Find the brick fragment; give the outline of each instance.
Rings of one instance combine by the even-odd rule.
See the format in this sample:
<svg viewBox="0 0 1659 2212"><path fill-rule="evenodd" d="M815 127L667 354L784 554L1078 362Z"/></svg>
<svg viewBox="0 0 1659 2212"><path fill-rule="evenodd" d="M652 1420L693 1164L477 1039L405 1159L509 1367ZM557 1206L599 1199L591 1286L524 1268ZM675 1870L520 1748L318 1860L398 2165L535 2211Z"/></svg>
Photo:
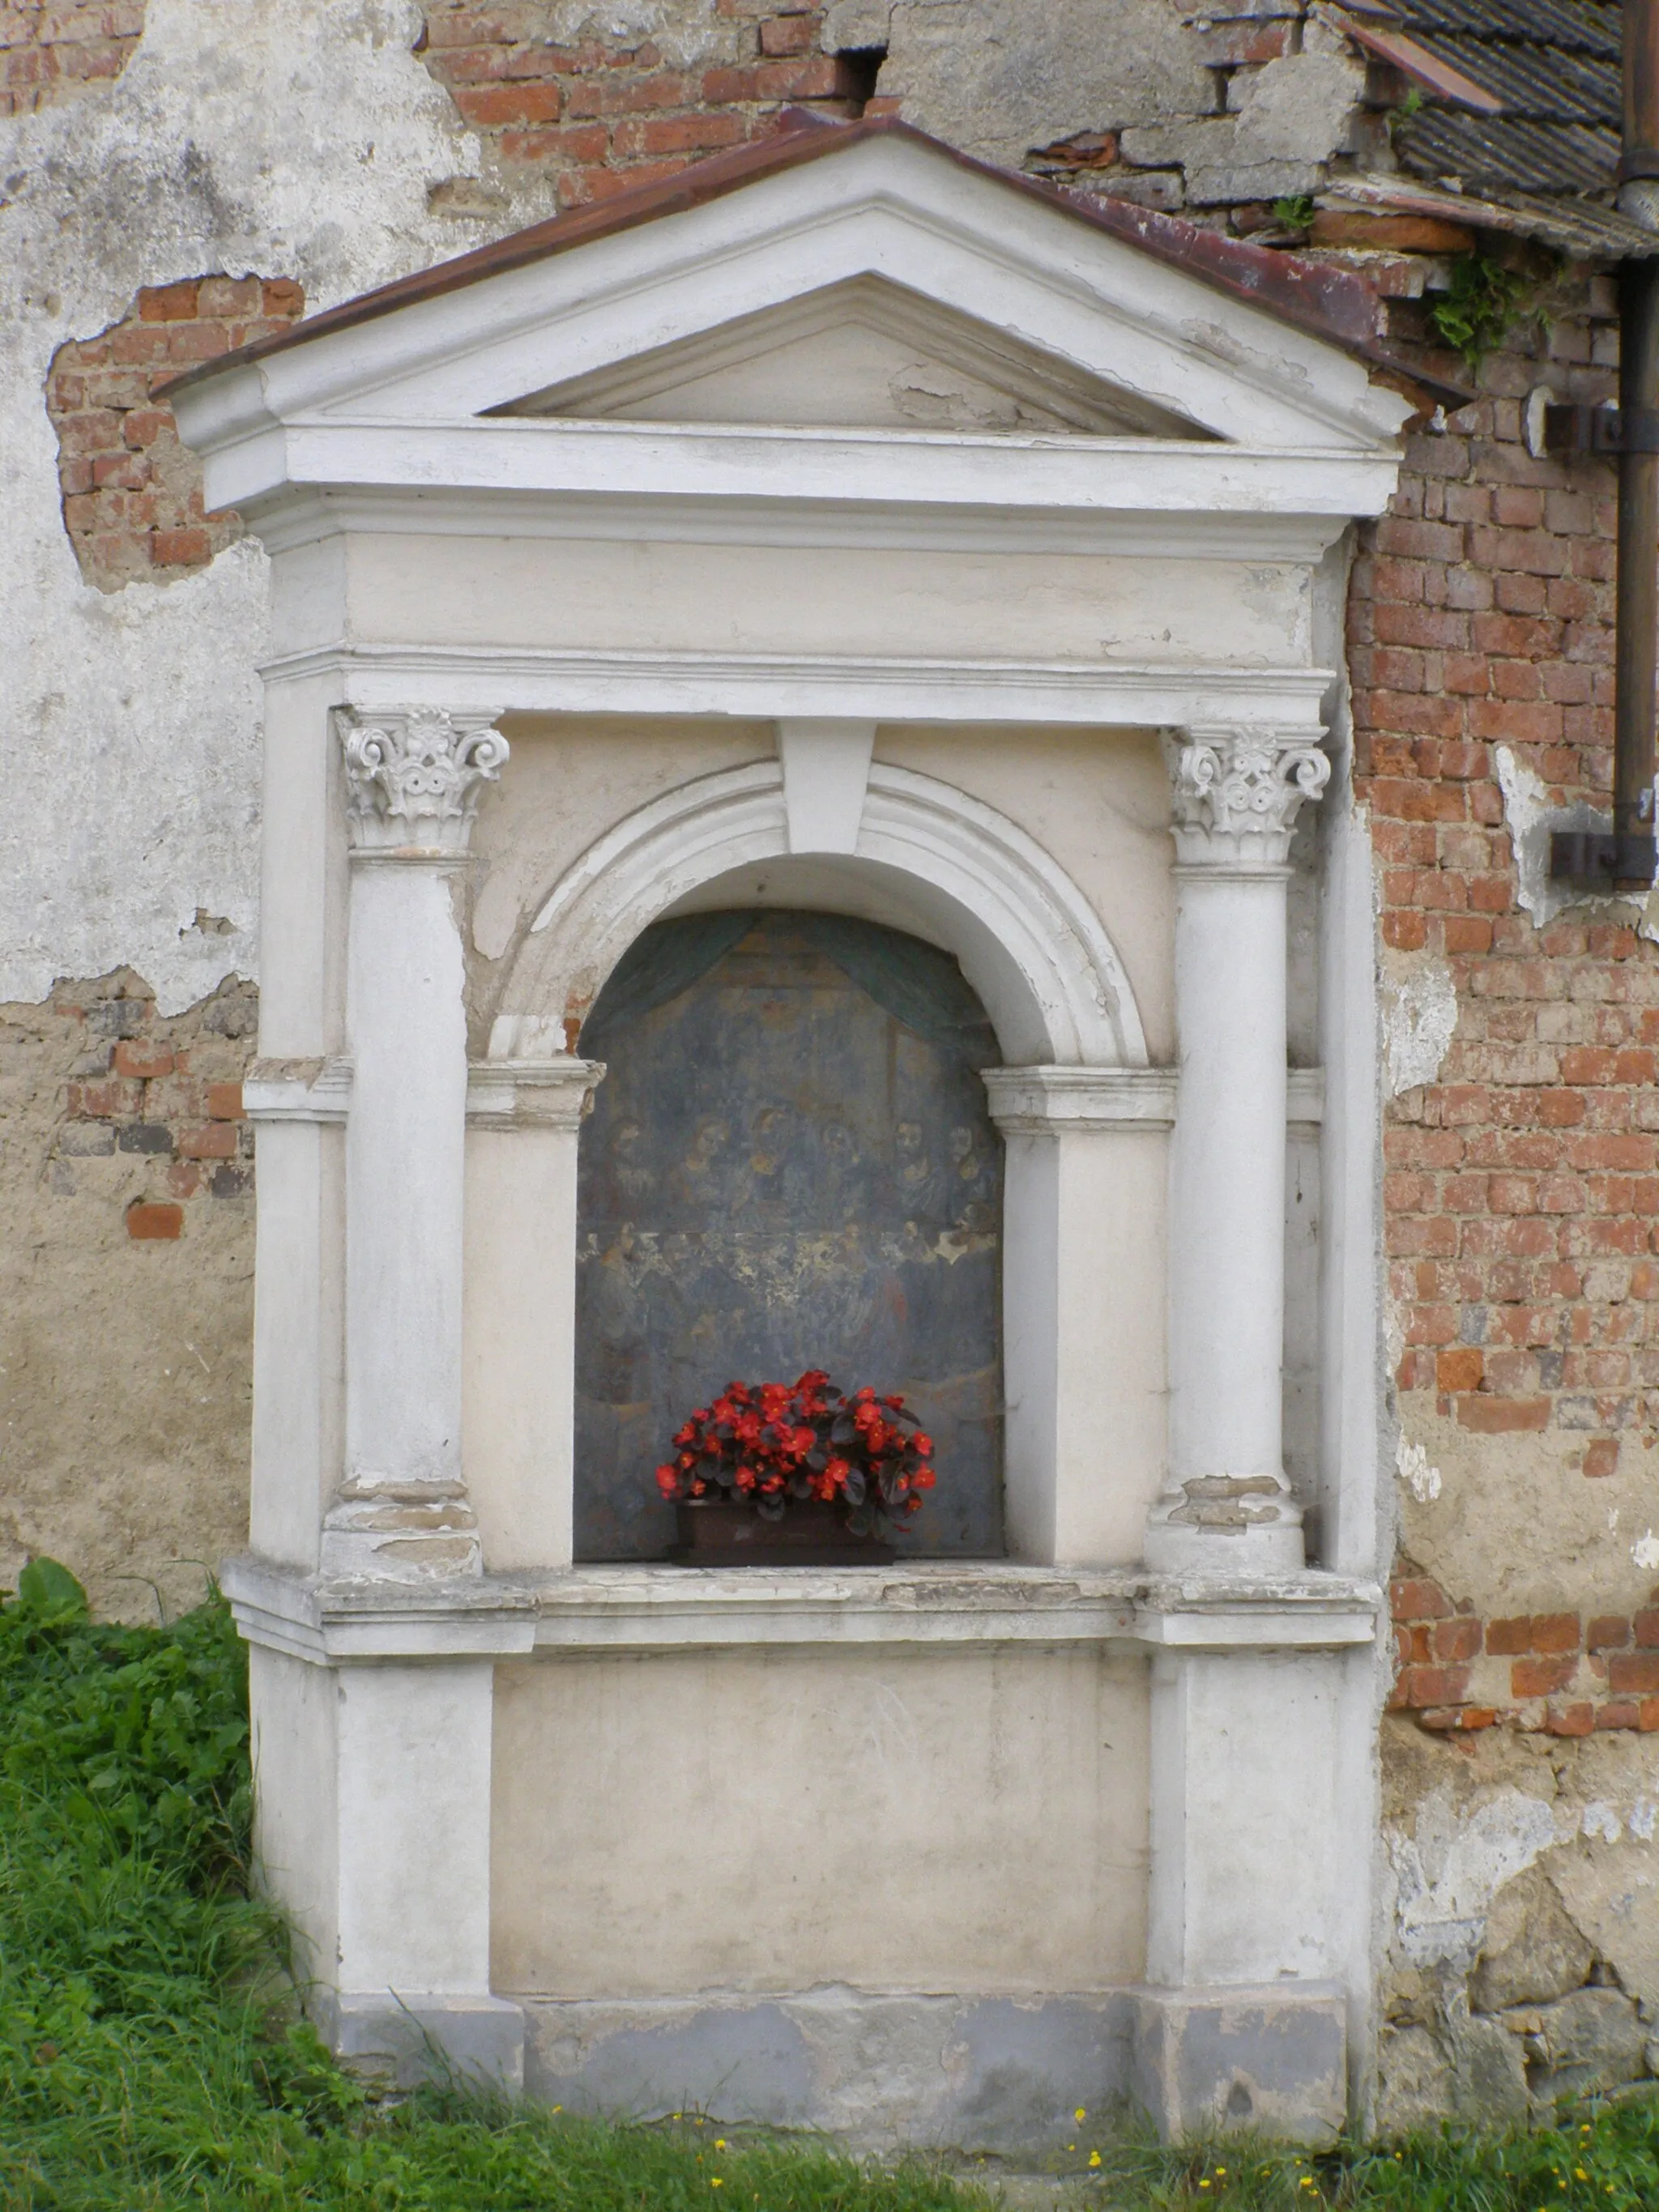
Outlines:
<svg viewBox="0 0 1659 2212"><path fill-rule="evenodd" d="M129 1237L137 1241L176 1239L181 1236L184 1221L183 1207L177 1203L135 1200L126 1208L125 1224Z"/></svg>
<svg viewBox="0 0 1659 2212"><path fill-rule="evenodd" d="M138 1043L123 1039L113 1048L112 1065L116 1074L140 1079L150 1079L166 1076L173 1071L174 1057L171 1049L163 1046Z"/></svg>
<svg viewBox="0 0 1659 2212"><path fill-rule="evenodd" d="M1523 1656L1532 1650L1530 1617L1520 1617L1488 1620L1485 1632L1485 1647L1490 1656Z"/></svg>
<svg viewBox="0 0 1659 2212"><path fill-rule="evenodd" d="M1442 1620L1451 1616L1455 1608L1438 1583L1425 1578L1395 1580L1390 1585L1390 1605L1392 1619L1400 1622Z"/></svg>
<svg viewBox="0 0 1659 2212"><path fill-rule="evenodd" d="M1545 1727L1547 1733L1557 1736L1573 1737L1589 1735L1595 1727L1595 1708L1589 1701L1575 1701L1563 1705L1553 1705L1547 1709Z"/></svg>

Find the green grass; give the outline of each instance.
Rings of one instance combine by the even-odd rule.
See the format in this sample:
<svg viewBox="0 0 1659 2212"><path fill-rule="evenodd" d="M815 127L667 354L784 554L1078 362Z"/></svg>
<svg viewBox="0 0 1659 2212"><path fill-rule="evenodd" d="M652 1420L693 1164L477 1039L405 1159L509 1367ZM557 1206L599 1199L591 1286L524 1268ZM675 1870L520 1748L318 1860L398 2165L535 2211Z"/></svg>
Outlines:
<svg viewBox="0 0 1659 2212"><path fill-rule="evenodd" d="M966 2212L994 2201L994 2168L957 2178L921 2160L890 2170L865 2167L817 2143L723 2131L695 2113L663 2127L611 2126L470 2099L452 2087L387 2104L337 2068L298 2016L282 1966L283 1929L246 1892L250 1796L244 1660L223 1606L216 1601L163 1630L94 1625L72 1577L40 1561L0 1610L0 2212L675 2212L697 2206L744 2212ZM1409 2212L1538 2212L1545 2206L1659 2212L1659 2111L1637 2098L1529 2137L1443 2134L1387 2148L1349 2147L1322 2159L1248 2141L1174 2152L1132 2134L1079 2135L1072 2167L1084 2201L1123 2212L1184 2212L1218 2203L1244 2212L1312 2205Z"/></svg>

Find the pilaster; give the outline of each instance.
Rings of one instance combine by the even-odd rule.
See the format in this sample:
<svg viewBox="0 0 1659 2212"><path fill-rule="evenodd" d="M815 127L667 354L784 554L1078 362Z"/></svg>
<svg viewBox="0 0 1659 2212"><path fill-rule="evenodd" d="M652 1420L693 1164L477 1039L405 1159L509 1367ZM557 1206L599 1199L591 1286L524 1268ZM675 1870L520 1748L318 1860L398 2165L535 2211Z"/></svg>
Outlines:
<svg viewBox="0 0 1659 2212"><path fill-rule="evenodd" d="M1005 1498L1008 1547L1013 1558L1039 1565L1107 1565L1133 1561L1139 1551L1144 1515L1165 1459L1163 1280L1168 1133L1176 1105L1174 1072L1164 1068L1039 1066L984 1071L992 1116L1006 1140L1004 1224Z"/></svg>
<svg viewBox="0 0 1659 2212"><path fill-rule="evenodd" d="M602 1064L562 1054L544 1060L492 1060L473 1064L467 1097L464 1390L465 1473L488 1571L560 1570L572 1559L574 1407L574 1340L579 1133L605 1070Z"/></svg>

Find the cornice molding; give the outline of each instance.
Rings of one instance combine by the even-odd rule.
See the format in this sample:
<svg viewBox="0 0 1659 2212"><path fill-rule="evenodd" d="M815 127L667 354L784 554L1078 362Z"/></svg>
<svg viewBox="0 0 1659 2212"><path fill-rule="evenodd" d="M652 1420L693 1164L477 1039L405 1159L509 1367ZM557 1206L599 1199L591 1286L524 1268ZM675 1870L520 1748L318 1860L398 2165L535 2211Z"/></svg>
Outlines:
<svg viewBox="0 0 1659 2212"><path fill-rule="evenodd" d="M603 1062L570 1057L543 1060L489 1060L470 1063L466 1104L468 1127L496 1130L544 1128L575 1132L592 1108L593 1094L606 1072Z"/></svg>
<svg viewBox="0 0 1659 2212"><path fill-rule="evenodd" d="M319 1665L424 1656L495 1658L546 1654L802 1646L883 1648L1115 1644L1211 1651L1339 1649L1370 1644L1376 1636L1382 1594L1374 1583L1323 1573L1157 1576L1144 1567L1039 1567L1016 1562L902 1562L884 1568L708 1571L694 1577L667 1565L584 1566L544 1574L342 1581L305 1574L247 1553L223 1564L220 1579L246 1638Z"/></svg>
<svg viewBox="0 0 1659 2212"><path fill-rule="evenodd" d="M981 1072L988 1095L991 1118L1005 1135L1053 1135L1066 1130L1166 1130L1174 1125L1178 1079L1174 1069L1066 1066L992 1067Z"/></svg>
<svg viewBox="0 0 1659 2212"><path fill-rule="evenodd" d="M501 713L622 712L679 715L719 714L763 720L794 716L1009 723L1026 720L1147 728L1240 724L1255 729L1314 727L1334 672L1321 667L1247 668L1050 659L708 652L671 648L598 650L573 647L363 644L340 641L274 658L259 672L272 684L330 679L357 719L371 722L428 705L485 723Z"/></svg>
<svg viewBox="0 0 1659 2212"><path fill-rule="evenodd" d="M245 1117L255 1123L343 1123L349 1109L354 1065L349 1057L337 1054L325 1058L258 1058L251 1063L241 1085Z"/></svg>

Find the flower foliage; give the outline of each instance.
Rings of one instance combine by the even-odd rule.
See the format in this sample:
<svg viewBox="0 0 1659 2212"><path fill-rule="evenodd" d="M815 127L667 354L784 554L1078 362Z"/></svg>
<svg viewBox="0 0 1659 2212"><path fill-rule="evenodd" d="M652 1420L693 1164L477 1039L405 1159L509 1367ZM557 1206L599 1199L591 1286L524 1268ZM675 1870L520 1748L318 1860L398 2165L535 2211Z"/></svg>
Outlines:
<svg viewBox="0 0 1659 2212"><path fill-rule="evenodd" d="M822 1370L810 1370L793 1384L731 1382L712 1405L696 1411L673 1437L675 1456L655 1470L659 1492L670 1502L708 1498L750 1502L764 1518L779 1519L793 1499L841 1505L848 1530L857 1535L901 1524L921 1508L923 1493L933 1487L933 1443L900 1395L879 1396L867 1385L847 1395Z"/></svg>

